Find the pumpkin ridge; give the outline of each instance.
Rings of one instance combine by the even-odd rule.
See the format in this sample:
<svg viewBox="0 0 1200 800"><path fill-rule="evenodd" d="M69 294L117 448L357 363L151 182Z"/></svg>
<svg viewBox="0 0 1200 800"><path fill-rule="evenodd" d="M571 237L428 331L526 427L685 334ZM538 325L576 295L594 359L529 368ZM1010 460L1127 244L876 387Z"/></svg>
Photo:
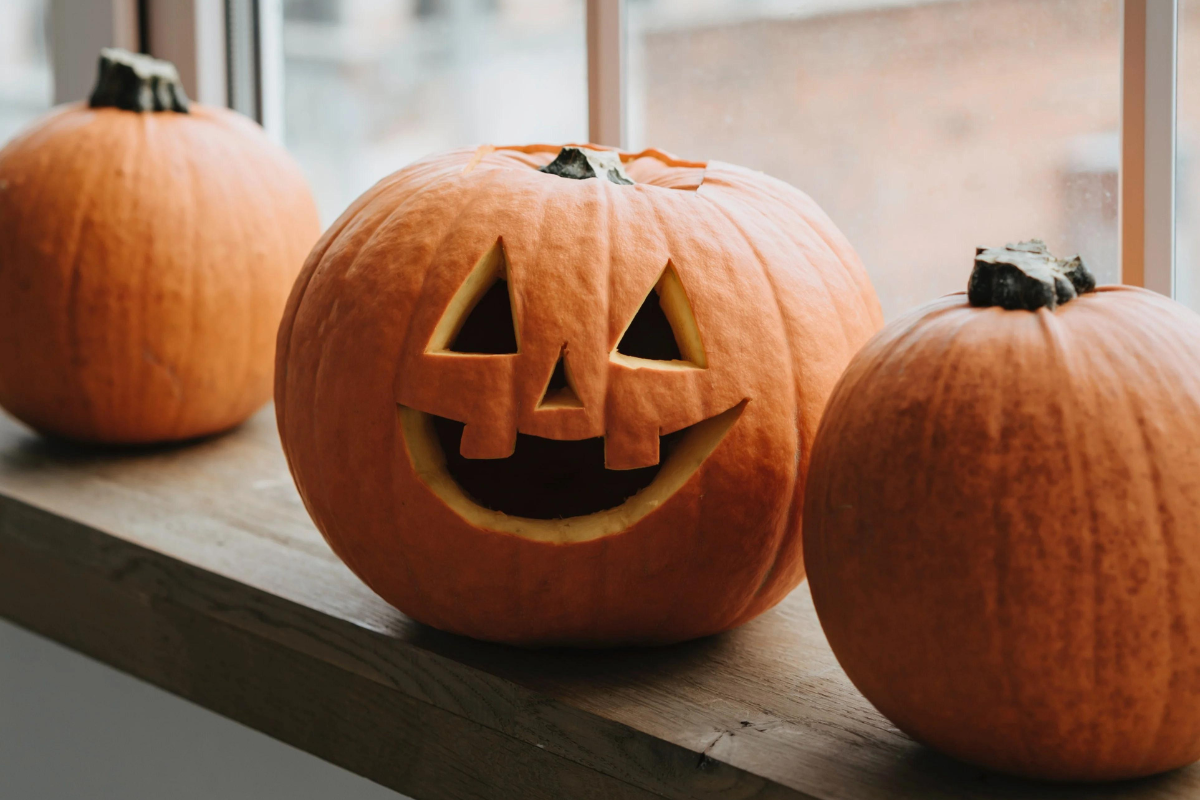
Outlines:
<svg viewBox="0 0 1200 800"><path fill-rule="evenodd" d="M136 132L122 139L129 143L121 157L121 173L126 189L143 186L147 180L153 180L156 174L168 174L170 170L162 171L158 169L161 165L150 162L142 153L154 154L151 158L157 158L159 149L146 141L153 138L146 133L152 121L147 117L139 117ZM157 366L174 378L173 385L180 386L178 374L168 362L170 354L159 352L153 354L153 360L144 356L150 349L146 335L145 324L149 300L147 288L154 278L153 267L148 251L143 250L136 266L137 282L137 318L129 320L130 328L145 361L150 361L153 366ZM135 398L148 396L153 375L148 373L143 364L139 362L137 371L137 391L127 401L133 403ZM182 386L176 394L176 417L182 407ZM167 430L174 434L177 423L169 424ZM186 197L190 191L189 187L178 193ZM147 409L139 408L139 413L146 413ZM135 208L133 213L139 213L143 209ZM188 170L188 178L193 177ZM135 201L131 204L141 205Z"/></svg>
<svg viewBox="0 0 1200 800"><path fill-rule="evenodd" d="M1168 622L1165 639L1169 668L1163 671L1162 707L1155 734L1149 741L1141 762L1143 766L1159 748L1158 744L1170 716L1172 695L1170 689L1178 669L1176 662L1175 622L1179 617L1180 605L1174 566L1180 560L1180 552L1164 513L1162 474L1153 456L1153 447L1148 433L1146 416L1134 406L1130 385L1126 382L1118 382L1123 386L1125 403L1136 421L1142 450L1142 457L1148 469L1155 519L1155 524L1148 526L1157 530L1165 556L1164 572L1165 576L1167 613L1163 616ZM1155 371L1161 376L1161 371L1156 366ZM1144 368L1146 362L1139 361Z"/></svg>
<svg viewBox="0 0 1200 800"><path fill-rule="evenodd" d="M240 247L253 246L263 239L273 240L275 244L274 250L281 251L286 249L283 233L285 229L285 210L269 203L270 188L263 174L253 168L250 154L243 149L235 146L227 146L222 149L229 153L232 159L241 161L243 167L240 171L246 178L251 187L256 190L258 205L265 209L268 221L259 232L248 230L245 219L235 217L233 229L236 233L236 244ZM257 376L253 355L252 342L242 339L240 389L231 399L235 407L230 417L240 416L242 406L246 404L246 398L254 396L254 383ZM253 297L259 297L268 291L267 287L259 287L261 272L251 260L247 259L245 265L246 273L242 280L247 285L253 287L249 293L237 293L242 300L242 315L250 326L254 325L257 313L249 301ZM221 184L222 194L231 201L227 208L234 208L235 195L230 184ZM229 145L225 136L209 145L215 150L218 143ZM191 157L192 164L196 164L196 159Z"/></svg>
<svg viewBox="0 0 1200 800"><path fill-rule="evenodd" d="M810 237L798 240L795 226L783 225L760 208L749 203L739 195L744 191L748 194L769 198L769 208L788 199L766 191L764 187L748 186L726 182L725 186L734 202L752 211L764 219L801 251L809 251L809 239L815 239L814 245L822 245L829 261L840 266L842 277L857 290L860 297L874 312L876 327L882 322L882 312L877 298L865 296L863 286L870 284L865 268L847 241L843 241L844 248L835 247L828 232L837 230L831 219L817 208L819 224L815 224L808 210L790 206L789 210L798 215L805 221ZM835 294L830 285L830 277L824 269L817 271L822 287L832 303ZM845 345L853 351L852 339L847 330L847 320L840 313L837 317ZM847 266L842 250L852 253L861 275L854 275ZM796 190L814 207L815 203L800 190ZM706 192L704 197L712 203L716 200ZM820 247L812 246L813 251L820 251Z"/></svg>
<svg viewBox="0 0 1200 800"><path fill-rule="evenodd" d="M415 191L382 219L358 248L355 257L343 256L353 262L361 253L373 250L379 238L391 231L395 220L411 209L417 201L445 188L432 181ZM460 202L456 210L445 220L444 231L430 251L429 261L434 264L458 232L458 226L467 211L481 201L482 195L476 194ZM406 323L401 352L407 351L418 338L420 331L416 330L418 319L416 315L411 315ZM427 294L431 269L420 276L420 285L417 290L418 304L428 301ZM418 351L424 353L429 339L425 335ZM476 262L470 262L464 280L474 268ZM493 247L502 239L498 235L487 248ZM397 375L392 385L398 385L400 364L397 364Z"/></svg>
<svg viewBox="0 0 1200 800"><path fill-rule="evenodd" d="M605 342L606 351L611 359L611 354L617 352L622 338L640 308L640 300L639 305L635 306L631 313L619 315L627 320L625 323L618 322L614 325L611 318L607 326L607 338ZM666 230L666 225L654 196L639 196L637 200L645 204L655 221L654 232L667 243L666 248L670 253L673 249L670 235ZM607 294L605 300L606 306L611 310L613 306L615 272L610 269L607 276L606 287ZM604 260L611 263L612 257L612 246L610 238L606 236L605 241L606 250ZM652 283L649 292L654 292ZM610 223L612 218L610 210Z"/></svg>
<svg viewBox="0 0 1200 800"><path fill-rule="evenodd" d="M1141 762L1141 769L1145 770L1152 754L1158 750L1172 709L1170 687L1180 668L1177 664L1178 650L1175 645L1176 624L1183 606L1178 597L1177 580L1178 565L1183 561L1180 549L1175 539L1176 523L1169 511L1164 515L1163 475L1152 457L1153 448L1149 434L1147 414L1136 414L1138 430L1145 459L1150 468L1155 513L1158 520L1159 537L1165 554L1164 567L1167 606L1163 618L1168 620L1166 641L1170 671L1164 671L1162 709L1155 733ZM1188 357L1180 339L1166 336L1159 330L1140 325L1129 340L1121 342L1125 358L1136 361L1142 369L1150 368L1161 385L1171 387L1173 395L1168 399L1173 412L1186 414L1188 404L1192 413L1197 412L1196 403L1187 401L1200 393L1200 383L1192 372L1165 374L1160 363L1143 360L1142 353L1147 348L1163 348L1169 350L1178 363L1184 363ZM1107 292L1117 289L1130 290L1153 306L1155 311L1165 311L1175 315L1178 307L1170 302L1162 302L1161 296L1135 287L1097 287ZM1130 381L1116 381L1123 387L1126 406L1135 412ZM1100 352L1093 357L1111 368ZM1190 383L1187 387L1180 387L1181 377ZM1114 316L1105 309L1104 317ZM1135 347L1135 338L1141 340Z"/></svg>
<svg viewBox="0 0 1200 800"><path fill-rule="evenodd" d="M846 237L817 203L805 193L801 192L806 202L795 211L808 223L810 229L831 253L835 262L848 282L857 288L861 302L873 312L874 320L877 325L882 324L883 315L878 299L873 292L868 292L865 287L869 286L869 277L865 265Z"/></svg>
<svg viewBox="0 0 1200 800"><path fill-rule="evenodd" d="M289 358L296 319L299 314L311 282L329 247L340 235L343 230L339 228L336 233L329 235L313 249L293 286L277 333L274 400L276 416L276 425L281 437L281 445L298 489L303 499L304 491L299 478L290 467L289 445L290 439L285 433L287 424L287 385L290 362Z"/></svg>
<svg viewBox="0 0 1200 800"><path fill-rule="evenodd" d="M857 289L861 303L874 313L875 322L880 325L883 319L882 310L877 297L872 292L868 292L865 287L869 285L869 277L865 266L848 241L827 215L806 195L810 207L798 211L805 220L820 242L822 242L833 257L833 261L841 268L843 277ZM828 289L828 279L822 271L822 280ZM835 231L839 234L840 241L833 240ZM819 223L814 225L814 215ZM848 261L854 265L853 271Z"/></svg>
<svg viewBox="0 0 1200 800"><path fill-rule="evenodd" d="M776 232L791 240L798 249L807 251L806 242L798 241L793 233L794 229L776 225L774 220L758 208L753 208L738 196L736 192L731 192L728 199L737 204L740 210L754 213L769 227L774 228ZM834 293L829 284L825 271L821 269L816 272L831 306L835 304ZM852 349L849 334L846 327L847 321L840 313L837 318L844 345L847 349ZM702 197L719 208L722 214L732 221L732 217L716 199L706 192ZM821 237L817 235L817 241L824 246L831 261L843 262ZM748 236L738 223L734 222L743 238L749 241ZM778 302L778 296L776 293L776 304L779 308L782 320L782 310ZM808 228L811 233L814 227L809 223ZM789 364L793 363L789 352ZM758 259L761 265L762 259L759 254Z"/></svg>
<svg viewBox="0 0 1200 800"><path fill-rule="evenodd" d="M83 277L84 239L87 221L90 217L95 206L96 188L102 181L104 168L99 159L89 157L86 162L88 166L75 199L74 216L69 226L70 233L62 243L62 250L68 253L69 268L65 308L65 329L67 333L67 351L70 365L84 364L79 326L80 316L78 309L80 289ZM87 428L93 431L99 423L95 400L87 390L87 382L82 380L81 375L76 374L71 382L76 384L74 394L81 401L88 419ZM81 137L77 152L91 154L96 143Z"/></svg>
<svg viewBox="0 0 1200 800"><path fill-rule="evenodd" d="M356 217L356 213L395 186L394 176L388 176L377 182L345 210L324 233L309 254L290 292L276 337L275 398L277 423L286 456L288 452L289 437L283 435L285 429L287 394L287 375L295 322L301 311L309 287L330 249L338 243L353 223L362 224ZM427 189L433 189L432 181L413 194L408 200L415 199ZM390 212L380 221L380 226L394 215ZM371 236L358 247L356 252L360 252ZM298 476L296 481L299 488Z"/></svg>
<svg viewBox="0 0 1200 800"><path fill-rule="evenodd" d="M395 220L413 209L416 204L429 198L436 201L442 194L451 193L457 198L458 205L453 214L444 218L444 230L436 244L431 247L427 259L430 265L438 263L439 255L462 234L462 219L473 209L487 200L487 192L481 189L479 184L486 186L495 180L485 172L471 173L468 178L456 169L439 169L429 176L395 207L388 212L359 249L358 254L373 247L377 239L392 228ZM418 352L421 359L442 356L426 352L431 333L423 328L423 320L414 313L406 320L399 353ZM512 280L514 266L505 249L504 255L508 269L509 297L515 325L522 319L516 281ZM421 273L419 285L416 289L416 306L429 303L430 279L436 270L427 268ZM392 395L396 403L403 393L401 379L404 369L403 355L394 366ZM469 262L465 273L451 292L452 298L477 266L477 258ZM485 245L481 257L498 244L503 248L503 236L498 234ZM447 171L453 184L449 186L440 175ZM463 182L469 185L469 196L464 197ZM523 333L517 330L516 337L519 344ZM357 253L353 256L342 256L354 260L359 257ZM548 191L540 186L537 192L542 193Z"/></svg>
<svg viewBox="0 0 1200 800"><path fill-rule="evenodd" d="M185 225L192 230L193 239L185 244L186 252L198 252L191 209L196 208L195 186L198 179L196 168L190 156L192 142L181 148L167 154L161 152L155 141L158 131L157 121L151 114L137 116L139 141L137 146L130 148L135 161L144 174L128 173L129 186L143 186L157 175L177 174L179 184L174 187L177 196L187 199L182 205L188 210ZM165 428L167 436L176 437L184 425L186 390L182 388L176 396L171 417ZM186 360L197 337L196 318L191 304L187 303L188 324L179 351ZM191 299L199 296L195 274L197 266L194 258L185 258L180 266L187 276L187 294ZM140 282L144 285L153 282L153 260L148 253L141 263ZM144 342L149 332L146 328L146 300L144 291L136 336ZM136 157L139 149L154 153L154 162ZM158 353L158 357L165 367L174 359L171 353ZM183 131L178 131L183 137L188 135ZM175 166L184 167L176 171Z"/></svg>
<svg viewBox="0 0 1200 800"><path fill-rule="evenodd" d="M445 216L443 232L429 251L427 262L431 265L440 264L439 258L462 234L462 221L467 214L488 199L487 192L482 190L475 184L491 182L492 178L485 173L473 173L468 178L454 170L451 187L432 175L425 184L415 189L394 208L389 211L350 260L354 263L362 252L370 252L379 238L391 230L395 220L413 209L417 202L428 197L437 200L444 194L451 193L459 203L453 213ZM405 361L403 353L414 352L420 360L445 356L425 351L437 324L437 319L429 331L424 330L422 317L412 313L404 324L404 332L398 352L402 355L393 366L392 391L393 402L399 405L399 399L404 393L402 380ZM431 303L430 293L438 290L429 282L437 269L429 268L421 272L415 294L417 307ZM508 271L509 295L514 327L520 322L516 284L513 280L513 265L506 250L502 250ZM478 264L479 257L468 261L465 271L450 294L451 299L460 290L463 282L468 279ZM503 235L496 234L484 247L481 258L497 245L504 249ZM470 182L472 189L464 199L462 182ZM517 343L522 341L523 332L516 330Z"/></svg>
<svg viewBox="0 0 1200 800"><path fill-rule="evenodd" d="M1074 489L1077 503L1082 498L1081 507L1086 507L1088 519L1092 525L1090 540L1091 555L1090 564L1093 583L1091 595L1091 646L1092 686L1094 692L1100 685L1098 643L1100 636L1100 610L1102 605L1101 554L1097 539L1101 526L1094 493L1087 491L1088 477L1093 471L1090 449L1092 444L1089 439L1080 437L1080 427L1076 421L1072 426L1074 440L1084 442L1079 452L1080 464L1075 469ZM1064 362L1063 379L1071 390L1069 396L1077 396L1074 373L1075 367L1063 352ZM1074 418L1062 410L1064 422Z"/></svg>
<svg viewBox="0 0 1200 800"><path fill-rule="evenodd" d="M407 588L417 596L421 608L428 609L432 615L427 623L441 628L441 622L446 618L436 596L426 589L421 579L420 571L414 568L411 557L402 552L396 560L407 576ZM399 496L400 492L396 492L397 478L394 465L409 462L410 457L408 444L398 423L392 430L390 451L392 471L390 484L395 495ZM338 555L355 574L361 576L373 590L382 595L372 581L366 581L370 571L361 571L357 557L349 557L354 548L344 546L338 541ZM398 404L394 404L394 418L399 419L401 408ZM322 527L322 536L329 540L332 548L334 537L327 537ZM393 499L392 503L393 513L399 503Z"/></svg>
<svg viewBox="0 0 1200 800"><path fill-rule="evenodd" d="M1151 444L1147 436L1145 416L1139 413L1134 404L1128 382L1114 376L1116 385L1123 387L1122 397L1126 406L1135 418L1142 452L1142 459L1151 478L1151 492L1156 523L1146 527L1156 530L1165 556L1163 565L1166 587L1166 613L1164 619L1177 620L1177 602L1171 574L1171 565L1177 554L1177 549L1170 540L1162 516L1162 476L1154 463ZM1157 747L1159 739L1169 715L1170 686L1175 670L1175 651L1174 632L1169 625L1164 640L1171 669L1163 675L1164 684L1163 701L1159 710L1156 734L1147 743L1146 750L1140 761L1143 769ZM1103 594L1098 554L1092 567L1096 580L1095 602L1098 610ZM1095 674L1094 683L1099 688L1099 664L1097 659L1093 666ZM1131 356L1138 357L1126 345L1122 345L1127 357ZM1140 363L1141 368L1145 368L1145 363Z"/></svg>
<svg viewBox="0 0 1200 800"><path fill-rule="evenodd" d="M80 123L67 117L73 107L67 106L50 112L43 118L44 124L20 133L0 150L0 154L36 147L56 146L60 137L70 142L71 129ZM48 160L40 160L31 165L22 165L20 176L24 185L30 187L31 195L21 207L14 209L14 216L20 230L31 224L30 216L36 213L46 201L43 197L51 192L49 175L56 166ZM66 359L68 363L73 363L73 334L70 324L54 325L54 332L62 335L53 345L55 359ZM82 408L84 416L92 417L92 410L80 384L68 378L63 381L71 385L62 386L71 397L62 399ZM86 157L90 141L87 137L80 137L68 151L70 163L91 165L93 159ZM37 421L39 408L27 406L15 397L10 408L22 418ZM69 323L70 305L64 302L62 309L57 302L49 313L61 312L64 323ZM6 384L0 377L0 388L6 395L15 394L12 384ZM81 205L84 201L83 193L75 193L70 200ZM26 369L30 359L29 354L22 354L20 369ZM70 285L69 275L60 278L63 289ZM67 237L63 237L61 247L67 248ZM59 296L65 300L67 294L63 291ZM77 210L76 215L82 217L82 212Z"/></svg>
<svg viewBox="0 0 1200 800"><path fill-rule="evenodd" d="M146 248L128 262L128 277L137 302L130 304L137 313L121 314L120 325L109 330L109 335L119 331L122 340L115 349L110 342L108 349L122 351L126 362L123 366L135 375L133 391L128 386L123 393L110 401L110 407L128 405L138 417L149 418L161 414L162 402L154 390L155 378L162 374L175 390L172 397L176 419L163 428L163 436L175 438L179 429L178 418L186 394L185 379L176 367L174 355L159 346L147 320L151 317L149 305L158 279L150 249ZM154 204L145 197L152 194L162 176L175 174L174 163L161 164L164 157L182 161L187 181L194 177L187 163L186 146L174 149L165 157L158 141L156 120L149 114L133 116L123 114L111 124L125 126L114 153L119 152L121 190L127 207L121 210L134 216L153 213L159 209L147 210ZM193 207L189 185L175 191L176 196L187 197L186 207ZM183 242L180 250L196 253L195 242ZM187 259L183 268L190 273L192 260ZM189 288L188 297L195 297L196 293Z"/></svg>
<svg viewBox="0 0 1200 800"><path fill-rule="evenodd" d="M609 224L600 227L597 245L603 247L601 262L609 265L603 284L604 295L602 308L608 309L611 314L614 292L615 271L612 267L614 252L611 231L624 229L616 226L622 221L619 216L623 207L611 202L607 192L599 192L597 202L601 207L603 218ZM599 388L602 405L599 416L606 437L609 425L609 410L608 405L609 377L607 369L603 369ZM603 592L605 586L601 582L603 573L598 571L593 578L593 586L596 592ZM605 325L605 345L611 337L611 322ZM592 625L597 624L597 611L593 610ZM608 554L610 545L606 543L601 552ZM660 452L660 474L662 456ZM581 404L584 397L580 396Z"/></svg>
<svg viewBox="0 0 1200 800"><path fill-rule="evenodd" d="M605 229L606 233L602 236L604 249L601 259L603 263L612 264L613 256L613 249L611 237L607 235L607 231L624 229L624 220L620 219L621 209L616 204L608 202L607 195L603 200L605 211L605 218L608 224ZM610 268L607 272L606 279L604 283L605 295L603 299L603 307L611 310L613 304L615 271ZM618 334L616 343L611 342L612 336L612 325L610 321L606 326L606 332L607 336L606 345L610 345L607 349L609 353L613 352L619 343L622 334ZM605 395L607 395L607 375L604 384ZM608 429L606 420L604 429Z"/></svg>
<svg viewBox="0 0 1200 800"><path fill-rule="evenodd" d="M191 231L193 252L198 252L200 229L193 222L199 194L198 186L201 180L199 165L190 157L190 153L186 151L177 156L183 160L187 177L187 213L188 227ZM185 268L189 277L189 292L192 297L200 296L199 288L208 276L202 274L202 268L195 259L188 258ZM181 352L186 354L192 351L199 336L200 320L194 306L189 305L190 317L186 342L181 348ZM185 417L184 405L181 401L172 430L176 435ZM146 116L142 118L147 126L153 122L153 117Z"/></svg>
<svg viewBox="0 0 1200 800"><path fill-rule="evenodd" d="M227 130L215 137L211 137L198 149L194 144L183 153L190 179L189 184L189 215L194 215L206 192L224 198L225 203L234 202L235 198L227 182L203 181L201 177L201 163L196 156L205 150L212 157L228 159L227 163L236 163L240 160L244 167L238 171L243 175L244 190L241 197L250 195L256 182L261 186L261 178L246 157L239 159L238 147L224 148L220 146L228 136ZM230 420L239 416L238 409L245 403L247 372L252 366L249 362L249 343L246 336L239 337L237 354L231 352L228 364L231 368L240 361L240 368L227 370L221 379L238 388L226 396L226 406L222 416ZM210 286L220 286L229 282L228 276L224 276L216 259L209 258L208 264L189 258L189 267L194 280ZM255 315L249 305L246 290L231 293L235 301L224 304L230 318L238 317L240 329L253 328ZM228 239L242 247L253 246L243 232L244 219L237 215L231 215L228 221ZM193 225L197 251L206 237L202 226ZM193 313L192 334L188 349L196 348L198 315ZM259 231L256 244L260 244L271 236L271 232ZM243 264L252 275L259 274L249 259ZM253 286L253 280L243 277L239 283L243 286ZM273 215L268 215L266 222L274 222ZM264 223L264 229L274 227Z"/></svg>
<svg viewBox="0 0 1200 800"><path fill-rule="evenodd" d="M802 535L799 520L802 511L804 482L798 462L793 468L795 486L788 499L788 505L776 526L776 537L770 560L757 587L750 593L740 609L733 615L733 619L740 620L748 616L769 585L769 578L773 577L780 557L793 542L798 543ZM760 250L738 220L713 198L705 194L704 198L733 226L753 252L775 305L778 332L784 343L785 361L788 374L787 385L792 388L798 385L789 327L776 284ZM805 447L801 430L797 422L800 411L798 402L793 398L793 412L790 416L794 426L793 435L797 443L797 458L803 458ZM802 553L799 557L801 576L804 570ZM843 325L844 344L848 345L847 336ZM760 213L759 217L765 220L765 216Z"/></svg>
<svg viewBox="0 0 1200 800"><path fill-rule="evenodd" d="M1013 678L1017 673L1013 657L1013 631L1014 625L1009 604L1010 556L1013 520L1004 507L1004 500L1010 496L1011 468L1007 463L997 473L991 499L991 517L995 522L995 529L990 540L993 547L990 575L993 583L987 588L996 622L992 630L993 651L998 653L1003 668L998 678L1010 708L1015 708L1020 718L1028 715ZM994 423L987 428L987 446L989 451L995 451L997 442L1011 441L1013 437L1009 435L1011 420L1006 408L1004 392L998 391L990 394L988 411L980 416ZM1023 726L1017 725L1015 739L1026 763L1032 762L1034 750ZM1000 360L1005 363L1013 363L1012 345L1007 342ZM939 640L942 664L951 664L945 641ZM917 726L918 737L922 733Z"/></svg>
<svg viewBox="0 0 1200 800"><path fill-rule="evenodd" d="M948 402L947 392L949 375L952 369L957 371L959 364L952 356L962 336L973 320L965 316L947 336L940 358L942 362L937 377L934 381L933 389L928 406L925 412L926 424L922 440L924 448L922 455L927 459L932 457L933 436L942 406Z"/></svg>
<svg viewBox="0 0 1200 800"><path fill-rule="evenodd" d="M551 183L538 186L534 204L538 211L538 219L536 225L529 225L536 232L531 238L532 246L527 248L527 261L531 264L540 265L542 259L548 212L551 203L548 198L555 188ZM510 294L514 318L519 329L518 341L526 341L530 333L524 330L527 318L525 311L527 293L530 291L526 276L518 283L515 279L510 281ZM521 392L517 381L512 381L510 388L510 406L514 411L512 425L519 433L519 421L522 415ZM611 263L611 247L607 238L603 236L606 248L607 260ZM525 267L517 269L518 276ZM606 200L603 190L599 195ZM513 269L511 262L508 268ZM611 269L609 275L611 281Z"/></svg>
<svg viewBox="0 0 1200 800"><path fill-rule="evenodd" d="M1078 397L1074 369L1067 345L1070 332L1053 313L1037 313L1037 325L1055 376L1062 389L1054 394L1047 406L1055 421L1056 440L1048 445L1065 456L1073 503L1073 510L1087 508L1088 518L1094 522L1090 533L1091 569L1093 581L1091 607L1091 674L1093 695L1100 690L1100 660L1098 656L1098 643L1100 639L1100 614L1103 589L1101 562L1102 550L1097 540L1099 527L1091 491L1087 491L1088 468L1083 448L1078 451L1070 446L1070 442L1083 440L1087 447L1087 437L1081 437L1077 417L1069 407ZM1096 737L1095 729L1083 732L1082 736ZM1036 759L1028 762L1031 767L1037 763ZM1090 749L1095 750L1097 744L1093 741ZM1068 427L1072 435L1068 436Z"/></svg>

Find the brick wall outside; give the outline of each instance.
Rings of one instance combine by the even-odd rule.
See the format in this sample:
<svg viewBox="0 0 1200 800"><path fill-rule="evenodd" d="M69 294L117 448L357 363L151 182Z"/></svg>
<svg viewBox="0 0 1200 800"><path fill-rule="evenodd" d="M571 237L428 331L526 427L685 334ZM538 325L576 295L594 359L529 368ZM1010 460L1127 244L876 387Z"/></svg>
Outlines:
<svg viewBox="0 0 1200 800"><path fill-rule="evenodd" d="M791 19L635 31L641 122L634 144L655 144L685 156L717 158L761 169L806 190L825 208L855 245L867 265L889 317L946 292L964 289L975 246L1033 237L1045 238L1058 253L1081 252L1106 282L1116 280L1116 177L1119 111L1119 6L1115 0L964 0ZM1189 41L1200 38L1200 27L1190 24L1182 33ZM1195 93L1195 87L1181 79L1181 93Z"/></svg>

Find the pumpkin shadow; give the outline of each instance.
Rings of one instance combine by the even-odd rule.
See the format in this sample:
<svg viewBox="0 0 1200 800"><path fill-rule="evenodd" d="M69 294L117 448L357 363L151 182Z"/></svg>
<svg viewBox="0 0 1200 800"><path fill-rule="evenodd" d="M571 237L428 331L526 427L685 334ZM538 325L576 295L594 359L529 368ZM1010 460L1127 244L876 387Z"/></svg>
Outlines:
<svg viewBox="0 0 1200 800"><path fill-rule="evenodd" d="M806 713L794 694L833 692L828 683L843 680L829 652L819 653L820 642L805 634L797 615L808 618L808 591L797 591L778 605L736 629L669 645L598 648L564 647L526 648L483 642L441 631L405 618L404 632L396 632L418 647L499 676L530 689L588 706L591 699L607 706L606 698L624 697L630 690L676 696L685 685L693 698L722 696L725 714L740 719L776 719L781 722ZM745 675L759 686L742 700L721 693L722 676ZM792 645L818 657L793 660ZM781 648L781 630L793 643ZM770 709L760 705L769 698Z"/></svg>
<svg viewBox="0 0 1200 800"><path fill-rule="evenodd" d="M914 783L936 787L948 797L1021 798L1025 800L1091 800L1095 798L1161 797L1190 797L1200 774L1200 768L1195 765L1148 777L1105 783L1057 783L1024 779L993 772L961 762L925 746L913 742L912 748L882 766L879 777L881 787L890 787L896 796L909 796Z"/></svg>
<svg viewBox="0 0 1200 800"><path fill-rule="evenodd" d="M557 647L527 648L480 641L442 631L417 622L406 637L418 647L504 678L527 688L559 696L566 694L576 697L606 693L614 689L631 685L674 681L690 671L708 669L721 652L733 647L739 631L734 630L669 645L615 647L611 648Z"/></svg>
<svg viewBox="0 0 1200 800"><path fill-rule="evenodd" d="M45 469L57 469L149 460L204 448L233 434L251 422L247 421L226 430L191 438L172 441L131 444L117 444L79 441L37 431L21 426L18 433L0 444L0 467L29 474Z"/></svg>

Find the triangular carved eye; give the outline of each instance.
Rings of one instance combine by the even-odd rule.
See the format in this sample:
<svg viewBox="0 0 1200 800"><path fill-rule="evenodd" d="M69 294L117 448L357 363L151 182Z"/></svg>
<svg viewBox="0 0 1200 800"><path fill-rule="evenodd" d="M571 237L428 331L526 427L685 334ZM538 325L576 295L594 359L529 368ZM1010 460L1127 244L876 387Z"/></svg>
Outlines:
<svg viewBox="0 0 1200 800"><path fill-rule="evenodd" d="M564 346L557 361L541 400L538 404L538 409L557 408L582 408L582 404L572 384L566 365L566 350Z"/></svg>
<svg viewBox="0 0 1200 800"><path fill-rule="evenodd" d="M510 354L519 352L519 346L508 281L508 269L502 241L498 239L494 245L481 257L449 303L437 325L427 347L427 352L451 352L481 354Z"/></svg>
<svg viewBox="0 0 1200 800"><path fill-rule="evenodd" d="M619 341L615 354L627 358L684 363L692 367L706 368L707 362L692 308L673 265L669 261L654 289L646 298Z"/></svg>

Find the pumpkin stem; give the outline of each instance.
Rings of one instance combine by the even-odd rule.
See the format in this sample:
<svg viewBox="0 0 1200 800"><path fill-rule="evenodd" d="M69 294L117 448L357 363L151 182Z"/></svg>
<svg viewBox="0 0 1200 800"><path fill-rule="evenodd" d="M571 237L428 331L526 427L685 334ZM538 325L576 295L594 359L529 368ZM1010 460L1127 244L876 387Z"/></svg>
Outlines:
<svg viewBox="0 0 1200 800"><path fill-rule="evenodd" d="M136 112L157 111L172 111L188 113L189 103L175 66L170 62L118 48L103 48L100 55L98 78L89 100L89 106L95 108L112 107Z"/></svg>
<svg viewBox="0 0 1200 800"><path fill-rule="evenodd" d="M1068 302L1080 294L1094 291L1096 284L1095 279L1078 254L1069 259L1060 259L1050 254L1044 242L1035 239L998 248L977 248L974 268L968 283L968 299L972 306L997 306L1010 310L1019 309L1034 310L1044 307L1052 311L1060 304Z"/></svg>
<svg viewBox="0 0 1200 800"><path fill-rule="evenodd" d="M538 170L542 172L570 179L582 180L602 175L613 183L620 185L633 185L634 181L626 174L617 152L613 151L601 151L572 147L563 147L553 162Z"/></svg>

